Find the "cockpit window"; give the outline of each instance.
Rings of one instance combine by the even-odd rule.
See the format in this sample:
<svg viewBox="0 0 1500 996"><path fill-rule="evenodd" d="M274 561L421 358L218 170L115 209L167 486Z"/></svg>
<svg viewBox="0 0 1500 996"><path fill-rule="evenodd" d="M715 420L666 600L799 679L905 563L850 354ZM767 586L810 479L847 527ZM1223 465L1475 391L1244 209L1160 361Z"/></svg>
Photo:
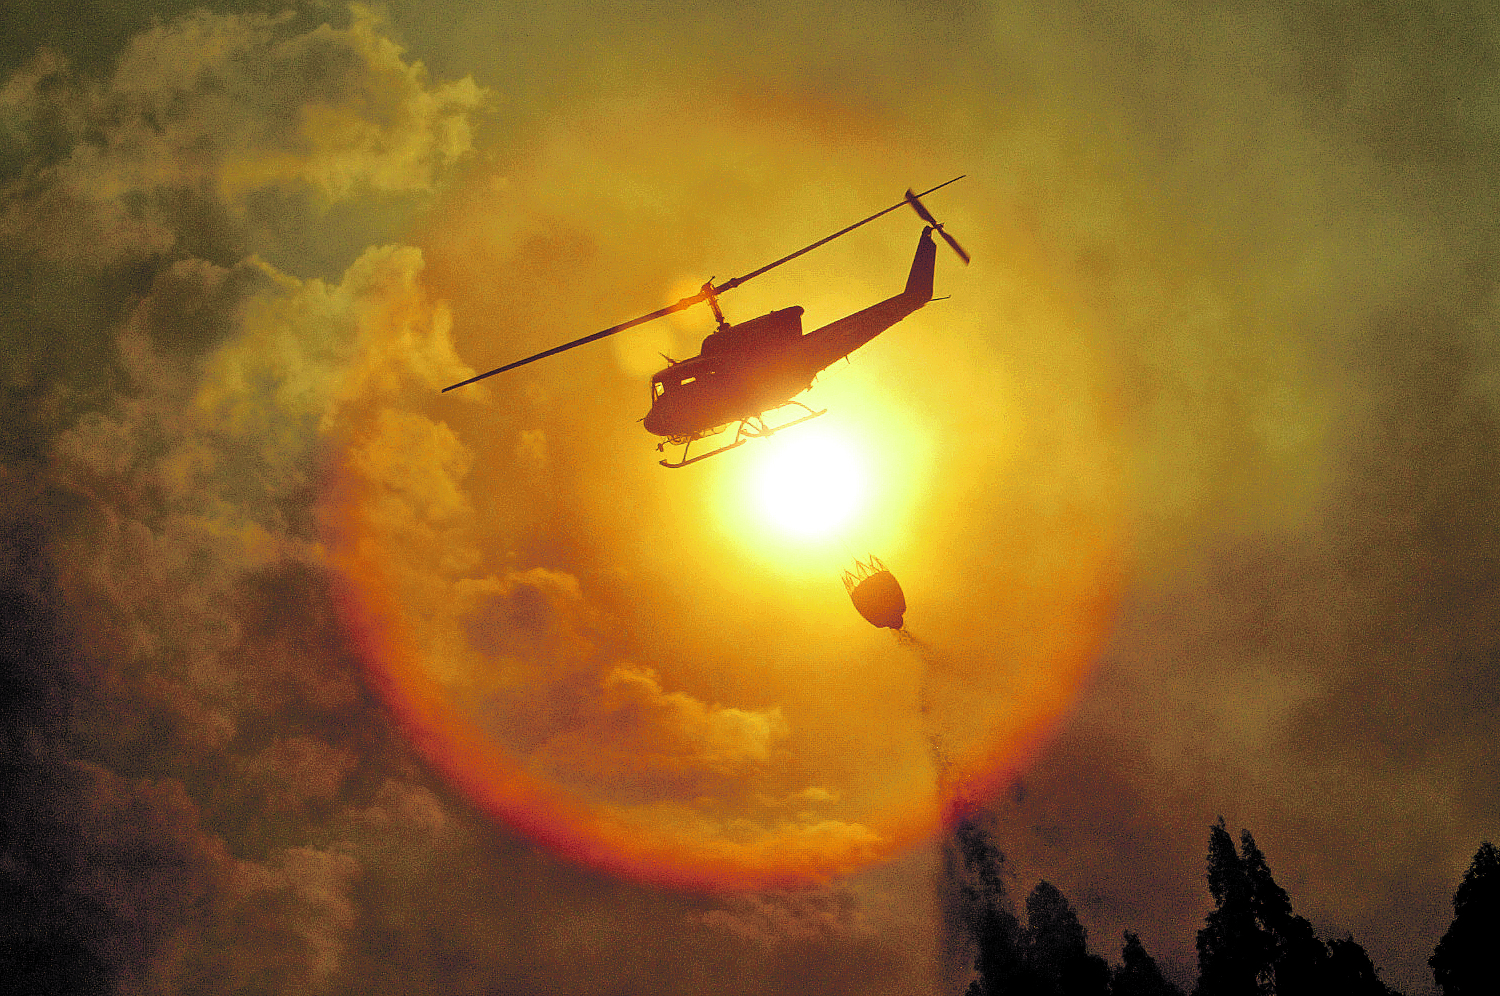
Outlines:
<svg viewBox="0 0 1500 996"><path fill-rule="evenodd" d="M670 372L664 372L653 379L652 384L653 399L662 398L664 394L679 390L694 384L701 379L700 374L705 376L712 371L706 372L700 369L697 374L689 374L683 375Z"/></svg>

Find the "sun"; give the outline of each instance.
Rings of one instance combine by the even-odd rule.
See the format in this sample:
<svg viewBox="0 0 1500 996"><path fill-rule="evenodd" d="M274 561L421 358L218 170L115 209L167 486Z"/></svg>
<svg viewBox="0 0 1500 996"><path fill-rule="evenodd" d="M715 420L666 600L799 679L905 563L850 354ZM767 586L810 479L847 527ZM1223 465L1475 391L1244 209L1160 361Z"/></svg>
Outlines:
<svg viewBox="0 0 1500 996"><path fill-rule="evenodd" d="M869 461L856 442L834 428L814 425L801 427L765 441L748 476L750 505L764 524L773 532L790 539L809 540L839 536L865 509L870 487Z"/></svg>

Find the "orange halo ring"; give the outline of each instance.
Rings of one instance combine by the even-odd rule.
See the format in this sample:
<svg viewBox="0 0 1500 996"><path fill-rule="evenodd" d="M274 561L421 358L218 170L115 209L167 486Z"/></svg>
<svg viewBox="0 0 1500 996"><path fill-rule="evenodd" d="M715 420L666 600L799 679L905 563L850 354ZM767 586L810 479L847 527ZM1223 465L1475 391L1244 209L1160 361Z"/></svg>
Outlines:
<svg viewBox="0 0 1500 996"><path fill-rule="evenodd" d="M715 892L812 886L888 858L918 844L993 797L1029 765L1096 661L1115 608L1119 574L1108 550L1098 550L1102 584L1072 610L1076 624L1069 627L1042 662L1057 678L1017 727L1001 731L963 768L943 773L934 799L888 809L876 823L882 831L879 843L855 850L817 852L797 842L755 846L690 838L683 834L643 834L637 827L531 775L449 701L423 669L400 621L402 614L360 510L359 486L342 474L339 481L324 493L323 526L341 617L372 686L424 758L479 811L573 861L631 880L671 888Z"/></svg>

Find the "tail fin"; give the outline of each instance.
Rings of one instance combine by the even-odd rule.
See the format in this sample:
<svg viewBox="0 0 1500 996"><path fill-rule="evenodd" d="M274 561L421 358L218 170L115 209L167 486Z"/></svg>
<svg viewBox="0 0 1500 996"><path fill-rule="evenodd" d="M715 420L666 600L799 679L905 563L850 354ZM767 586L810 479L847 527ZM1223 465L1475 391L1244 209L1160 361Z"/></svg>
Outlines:
<svg viewBox="0 0 1500 996"><path fill-rule="evenodd" d="M927 226L921 234L904 292L905 297L925 303L932 300L933 294L936 247L932 236L933 226Z"/></svg>

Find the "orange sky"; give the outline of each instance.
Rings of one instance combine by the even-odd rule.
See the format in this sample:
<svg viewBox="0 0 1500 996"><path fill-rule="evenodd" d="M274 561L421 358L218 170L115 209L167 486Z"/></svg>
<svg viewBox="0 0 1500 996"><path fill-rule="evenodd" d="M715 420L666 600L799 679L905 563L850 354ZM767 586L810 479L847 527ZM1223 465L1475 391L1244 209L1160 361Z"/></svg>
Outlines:
<svg viewBox="0 0 1500 996"><path fill-rule="evenodd" d="M446 711L415 720L443 763L480 782L481 804L522 823L532 820L517 772L625 829L606 831L601 861L649 880L815 881L901 852L930 833L956 786L973 795L1021 770L1037 739L1065 710L1104 639L1125 559L1119 455L1109 437L1108 381L1063 287L1022 301L1015 286L1044 287L1035 252L1015 229L982 222L987 183L976 177L933 201L983 261L969 271L942 257L939 301L828 373L808 399L831 410L825 423L788 432L838 433L869 455L868 503L859 517L821 537L788 537L768 525L755 505L756 447L675 473L656 466L652 439L639 428L658 351L685 358L709 326L694 313L450 394L421 399L409 413L380 408L350 426L349 472L365 490L346 509L364 570L349 571L353 589L380 574L403 658L379 663L397 700L436 694ZM514 171L479 171L420 231L430 291L452 309L455 349L480 369L667 303L708 277L745 272L897 199L878 162L898 146L896 123L747 99L720 111L705 129L647 98L555 121L543 140L514 154ZM900 289L921 222L900 214L725 298L731 321L798 302L810 330ZM909 626L926 641L920 651L898 645L855 615L837 578L855 552L882 554L909 586ZM1051 336L1054 369L1024 372L994 346L1008 333L1019 340ZM531 611L534 646L515 646L484 634ZM779 178L814 160L840 172L793 191ZM668 859L629 857L643 839ZM685 147L717 150L714 156L668 153Z"/></svg>
<svg viewBox="0 0 1500 996"><path fill-rule="evenodd" d="M942 769L977 796L1023 891L1044 877L1071 898L1101 955L1132 929L1180 982L1193 977L1207 827L1251 828L1296 907L1325 938L1352 932L1401 989L1421 992L1455 884L1479 840L1496 837L1497 397L1495 36L1484 4L1399 12L1291 2L1194 9L1159 3L423 3L260 11L254 1L65 2L0 11L0 373L5 661L16 664L19 843L0 869L25 869L27 935L99 984L177 992L206 978L291 992L538 990L662 993L957 993L973 960L945 937L942 837L926 839ZM842 437L868 461L868 504L837 536L792 540L768 527L748 497L774 441L668 472L640 424L658 354L692 355L709 320L693 311L445 396L453 380L641 314L755 267L960 172L929 204L975 258L938 257L936 301L829 371L806 398L830 414L787 435ZM920 226L904 209L726 296L731 321L799 304L811 329L901 289ZM905 587L913 645L865 624L838 579L864 553L882 556ZM640 881L695 885L821 883L798 891L665 891Z"/></svg>

